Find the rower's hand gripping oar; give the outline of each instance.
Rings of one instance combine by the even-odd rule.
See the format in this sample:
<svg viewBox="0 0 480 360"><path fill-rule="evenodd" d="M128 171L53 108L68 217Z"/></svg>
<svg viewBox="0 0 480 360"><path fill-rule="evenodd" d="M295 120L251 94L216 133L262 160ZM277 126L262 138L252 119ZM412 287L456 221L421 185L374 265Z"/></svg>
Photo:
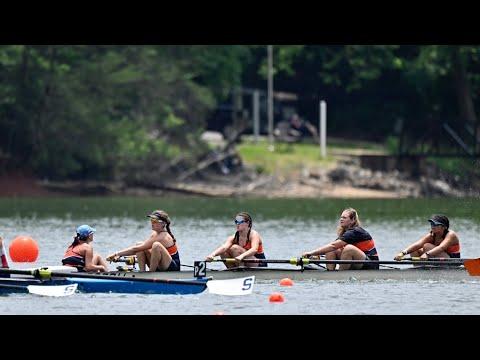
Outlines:
<svg viewBox="0 0 480 360"><path fill-rule="evenodd" d="M134 266L137 262L136 256L132 255L133 256L123 256L109 260L110 264L112 262L121 262L127 264L125 265L129 265Z"/></svg>

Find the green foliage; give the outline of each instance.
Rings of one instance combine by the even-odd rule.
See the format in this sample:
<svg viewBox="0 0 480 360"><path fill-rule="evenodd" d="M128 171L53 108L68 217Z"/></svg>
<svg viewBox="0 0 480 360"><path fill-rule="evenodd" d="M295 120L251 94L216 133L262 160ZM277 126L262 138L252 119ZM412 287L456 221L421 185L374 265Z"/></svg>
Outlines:
<svg viewBox="0 0 480 360"><path fill-rule="evenodd" d="M9 167L27 169L41 176L55 179L78 178L112 179L133 172L148 172L153 163L156 169L163 169L162 165L181 161L183 167L194 163L209 147L199 140L208 116L218 103L225 100L228 93L234 86L265 88L267 45L210 45L182 46L134 45L125 46L109 45L0 45L0 153ZM329 136L370 140L385 144L390 151L398 150L448 148L454 146L442 130L442 123L446 121L457 129L463 126L467 117L473 127L480 91L480 46L454 45L274 45L275 89L294 92L310 102L301 104L303 117L310 120L318 118L318 106L311 106L321 98L327 100L329 108L328 126ZM272 163L256 164L261 171L272 171ZM297 151L286 146L285 157ZM270 160L270 154L260 154Z"/></svg>
<svg viewBox="0 0 480 360"><path fill-rule="evenodd" d="M41 176L52 178L111 178L136 169L149 169L152 159L169 160L179 157L193 161L208 148L199 139L208 113L215 105L215 91L209 87L214 85L227 88L239 84L243 63L250 53L248 47L170 46L43 46L18 45L0 47L0 152L9 155L9 166L17 168L29 168Z"/></svg>

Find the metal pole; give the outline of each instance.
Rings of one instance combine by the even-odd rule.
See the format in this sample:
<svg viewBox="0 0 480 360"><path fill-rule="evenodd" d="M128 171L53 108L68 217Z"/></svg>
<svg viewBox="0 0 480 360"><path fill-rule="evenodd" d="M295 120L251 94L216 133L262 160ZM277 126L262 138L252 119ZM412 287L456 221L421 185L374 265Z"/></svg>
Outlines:
<svg viewBox="0 0 480 360"><path fill-rule="evenodd" d="M269 138L270 150L273 151L274 147L273 141L274 143L273 132L273 49L272 45L268 45L268 103L268 126Z"/></svg>
<svg viewBox="0 0 480 360"><path fill-rule="evenodd" d="M260 118L260 109L259 105L260 93L258 90L254 90L252 98L253 104L253 119L254 139L255 143L259 142L258 141L260 126L259 122Z"/></svg>
<svg viewBox="0 0 480 360"><path fill-rule="evenodd" d="M321 99L319 106L319 114L320 112L319 121L319 133L321 156L322 158L326 158L326 136L327 106L325 101Z"/></svg>

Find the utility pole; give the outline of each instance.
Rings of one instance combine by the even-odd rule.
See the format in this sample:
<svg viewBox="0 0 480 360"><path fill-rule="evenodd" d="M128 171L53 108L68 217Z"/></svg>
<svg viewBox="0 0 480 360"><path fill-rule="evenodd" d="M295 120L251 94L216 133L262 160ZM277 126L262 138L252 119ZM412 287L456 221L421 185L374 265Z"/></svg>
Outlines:
<svg viewBox="0 0 480 360"><path fill-rule="evenodd" d="M267 48L268 52L268 121L269 143L269 150L274 151L273 123L273 65L273 46L269 44Z"/></svg>
<svg viewBox="0 0 480 360"><path fill-rule="evenodd" d="M321 156L324 160L325 159L327 154L326 151L326 140L327 136L326 132L327 112L327 106L326 101L322 100L319 103L319 136L320 150Z"/></svg>

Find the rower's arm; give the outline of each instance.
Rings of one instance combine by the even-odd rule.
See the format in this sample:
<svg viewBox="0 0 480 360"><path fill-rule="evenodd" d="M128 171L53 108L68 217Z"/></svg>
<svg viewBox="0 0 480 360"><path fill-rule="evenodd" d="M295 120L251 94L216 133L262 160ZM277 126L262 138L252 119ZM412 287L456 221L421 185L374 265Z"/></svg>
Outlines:
<svg viewBox="0 0 480 360"><path fill-rule="evenodd" d="M334 251L347 245L348 244L344 241L338 239L326 245L309 252L304 253L303 256L308 256L321 255L329 252Z"/></svg>
<svg viewBox="0 0 480 360"><path fill-rule="evenodd" d="M443 252L446 252L447 248L458 243L458 238L456 234L452 231L450 231L446 236L445 238L439 245L428 251L428 255L431 256L435 256Z"/></svg>
<svg viewBox="0 0 480 360"><path fill-rule="evenodd" d="M209 255L206 257L212 259L216 256L222 254L226 251L233 245L233 241L234 237L233 236L229 236L224 244L216 249Z"/></svg>
<svg viewBox="0 0 480 360"><path fill-rule="evenodd" d="M85 268L84 266L85 271L89 272L96 271L102 271L100 272L108 271L108 269L105 269L103 265L94 265L93 262L93 249L90 244L89 246L85 246Z"/></svg>
<svg viewBox="0 0 480 360"><path fill-rule="evenodd" d="M137 253L151 248L153 244L156 240L159 235L155 232L152 232L151 236L140 244L137 244L121 250L110 255L105 259L108 261L117 257L132 255L134 255Z"/></svg>
<svg viewBox="0 0 480 360"><path fill-rule="evenodd" d="M416 242L410 245L403 250L402 253L405 255L409 254L423 247L424 244L428 242L429 238L431 237L430 233L420 239Z"/></svg>

